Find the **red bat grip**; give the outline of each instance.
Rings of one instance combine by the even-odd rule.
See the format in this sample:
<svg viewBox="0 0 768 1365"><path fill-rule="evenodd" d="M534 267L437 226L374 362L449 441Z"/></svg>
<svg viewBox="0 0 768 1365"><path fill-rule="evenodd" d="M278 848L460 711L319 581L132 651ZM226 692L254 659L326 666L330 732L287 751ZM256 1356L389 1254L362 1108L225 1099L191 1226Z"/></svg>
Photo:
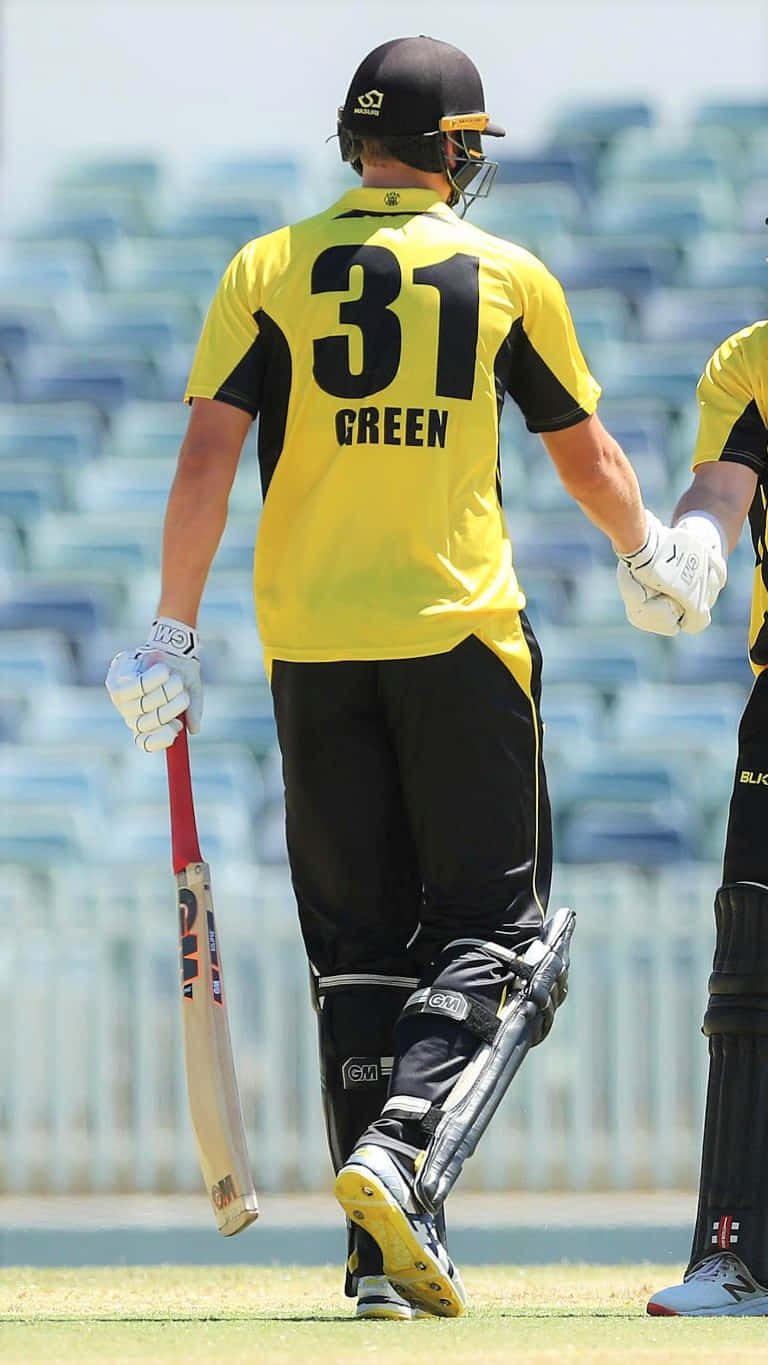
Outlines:
<svg viewBox="0 0 768 1365"><path fill-rule="evenodd" d="M170 805L170 815L173 871L176 875L189 864L202 861L198 839L192 789L186 725L166 752L167 770Z"/></svg>

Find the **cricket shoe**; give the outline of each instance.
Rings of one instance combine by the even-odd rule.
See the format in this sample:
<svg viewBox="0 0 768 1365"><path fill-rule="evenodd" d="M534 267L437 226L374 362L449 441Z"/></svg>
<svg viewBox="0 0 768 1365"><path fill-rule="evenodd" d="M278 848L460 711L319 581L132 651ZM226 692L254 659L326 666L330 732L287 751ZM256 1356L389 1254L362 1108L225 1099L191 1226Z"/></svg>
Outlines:
<svg viewBox="0 0 768 1365"><path fill-rule="evenodd" d="M768 1288L757 1283L741 1260L731 1253L720 1253L708 1257L684 1278L683 1283L661 1291L650 1299L647 1305L647 1314L657 1316L768 1316Z"/></svg>
<svg viewBox="0 0 768 1365"><path fill-rule="evenodd" d="M406 1320L428 1317L433 1315L414 1306L400 1295L386 1277L377 1275L360 1277L359 1279L355 1319L390 1320Z"/></svg>
<svg viewBox="0 0 768 1365"><path fill-rule="evenodd" d="M384 1276L401 1296L415 1308L436 1316L454 1317L463 1314L466 1298L461 1278L438 1234L434 1217L415 1201L411 1184L391 1154L384 1148L367 1144L354 1151L339 1172L335 1184L335 1194L347 1217L353 1224L364 1227L378 1245L382 1255Z"/></svg>

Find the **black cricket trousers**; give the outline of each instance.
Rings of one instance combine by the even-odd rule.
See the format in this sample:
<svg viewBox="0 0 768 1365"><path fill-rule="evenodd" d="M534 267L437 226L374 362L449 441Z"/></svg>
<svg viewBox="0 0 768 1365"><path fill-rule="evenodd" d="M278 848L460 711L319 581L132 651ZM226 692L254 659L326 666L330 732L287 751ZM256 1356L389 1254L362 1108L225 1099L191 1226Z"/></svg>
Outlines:
<svg viewBox="0 0 768 1365"><path fill-rule="evenodd" d="M417 976L442 947L457 937L488 938L515 947L538 935L549 892L552 862L551 816L543 764L539 707L542 655L526 617L521 613L521 628L531 656L530 689L518 682L501 657L474 635L446 653L400 660L305 663L274 661L271 682L285 783L287 847L305 947L315 971L323 976L348 971Z"/></svg>

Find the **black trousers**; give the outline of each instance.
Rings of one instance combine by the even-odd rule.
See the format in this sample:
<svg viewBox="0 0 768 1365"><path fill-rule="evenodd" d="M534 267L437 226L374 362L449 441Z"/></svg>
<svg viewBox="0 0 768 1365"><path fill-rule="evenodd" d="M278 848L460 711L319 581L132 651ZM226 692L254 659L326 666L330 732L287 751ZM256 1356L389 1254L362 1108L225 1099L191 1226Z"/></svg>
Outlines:
<svg viewBox="0 0 768 1365"><path fill-rule="evenodd" d="M522 626L531 657L530 688L518 682L502 659L474 635L446 653L420 658L376 662L274 663L271 682L284 773L288 854L303 936L310 961L321 976L349 971L417 976L443 946L456 937L488 937L514 946L537 935L549 892L552 858L551 816L542 759L539 708L541 658L537 642L524 616Z"/></svg>
<svg viewBox="0 0 768 1365"><path fill-rule="evenodd" d="M768 670L757 676L740 722L738 741L738 756L729 812L724 855L723 883L754 882L768 886Z"/></svg>

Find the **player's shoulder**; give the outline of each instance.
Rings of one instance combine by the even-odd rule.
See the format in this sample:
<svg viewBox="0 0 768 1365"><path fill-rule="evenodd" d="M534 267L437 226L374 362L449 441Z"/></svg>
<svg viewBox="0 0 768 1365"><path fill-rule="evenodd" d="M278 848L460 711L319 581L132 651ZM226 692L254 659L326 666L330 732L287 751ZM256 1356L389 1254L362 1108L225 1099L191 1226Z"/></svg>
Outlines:
<svg viewBox="0 0 768 1365"><path fill-rule="evenodd" d="M462 245L468 250L474 249L481 258L493 264L500 273L505 274L514 282L525 289L532 287L543 287L555 278L544 262L530 250L518 243L491 233L481 227L460 219Z"/></svg>
<svg viewBox="0 0 768 1365"><path fill-rule="evenodd" d="M759 319L729 336L716 348L712 358L717 360L722 364L738 364L740 360L752 361L757 357L768 360L768 319Z"/></svg>
<svg viewBox="0 0 768 1365"><path fill-rule="evenodd" d="M757 385L762 391L768 375L768 319L760 319L726 337L709 357L703 373L701 383L709 382L717 387L731 388L734 384L741 388L747 386L754 391Z"/></svg>

